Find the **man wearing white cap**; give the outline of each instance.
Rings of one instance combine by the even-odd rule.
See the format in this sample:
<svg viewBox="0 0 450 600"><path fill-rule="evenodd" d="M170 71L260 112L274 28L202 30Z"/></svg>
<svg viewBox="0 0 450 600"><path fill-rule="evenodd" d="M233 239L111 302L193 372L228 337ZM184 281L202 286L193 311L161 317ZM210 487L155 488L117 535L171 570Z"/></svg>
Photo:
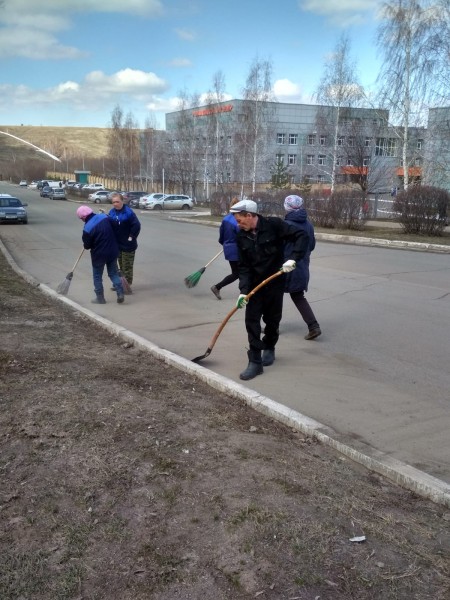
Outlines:
<svg viewBox="0 0 450 600"><path fill-rule="evenodd" d="M264 217L258 214L256 201L242 200L229 209L235 216L240 229L236 237L239 253L239 288L241 292L236 305L239 309L246 306L245 321L249 344L248 359L248 366L240 375L241 380L249 380L263 373L263 367L273 364L275 357L275 347L279 337L279 325L281 321L285 281L283 276L276 278L262 288L247 302L245 298L251 290L268 277L280 270L287 273L295 269L296 262L305 256L309 247L308 233L277 217ZM287 261L284 257L284 246L286 242L292 242L292 249ZM261 318L265 325L262 339Z"/></svg>

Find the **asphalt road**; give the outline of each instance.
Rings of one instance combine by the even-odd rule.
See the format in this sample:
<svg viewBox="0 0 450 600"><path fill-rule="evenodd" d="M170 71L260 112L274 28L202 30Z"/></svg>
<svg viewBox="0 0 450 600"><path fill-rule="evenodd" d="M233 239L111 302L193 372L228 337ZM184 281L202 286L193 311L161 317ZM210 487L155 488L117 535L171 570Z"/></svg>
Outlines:
<svg viewBox="0 0 450 600"><path fill-rule="evenodd" d="M306 328L287 295L275 364L249 383L249 387L334 429L350 444L360 441L445 481L450 483L450 334L450 255L384 248L318 242L311 264L312 279L308 295L323 330L323 336L309 343L303 339ZM228 265L221 257L207 269L196 288L188 290L184 284L184 277L199 269L219 250L217 228L178 222L148 211L138 211L143 226L136 260L134 294L122 305L117 305L113 292L107 292L107 304L100 307L89 303L93 296L89 256L84 257L77 268L69 293L72 299L164 348L190 359L204 352L223 318L233 307L238 294L237 283L222 290L223 301L218 302L208 289L228 272ZM0 184L0 192L15 194L29 203L29 225L0 225L0 237L20 267L54 290L72 267L80 251L82 223L75 216L75 205L69 202L41 199L35 191ZM246 366L246 337L242 312L238 311L225 328L203 366L239 383L239 372Z"/></svg>

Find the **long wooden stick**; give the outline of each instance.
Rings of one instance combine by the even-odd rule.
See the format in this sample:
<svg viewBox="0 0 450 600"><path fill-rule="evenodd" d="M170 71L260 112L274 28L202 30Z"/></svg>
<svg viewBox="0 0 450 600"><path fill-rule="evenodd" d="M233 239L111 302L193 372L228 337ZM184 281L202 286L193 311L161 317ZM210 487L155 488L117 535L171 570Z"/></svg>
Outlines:
<svg viewBox="0 0 450 600"><path fill-rule="evenodd" d="M222 322L214 335L211 340L206 352L202 355L194 358L191 362L198 362L203 359L210 355L215 344L219 336L229 320L235 313L239 309L235 306L226 316ZM249 292L245 297L247 301L259 290L264 286L274 279L283 274L281 269L264 280Z"/></svg>

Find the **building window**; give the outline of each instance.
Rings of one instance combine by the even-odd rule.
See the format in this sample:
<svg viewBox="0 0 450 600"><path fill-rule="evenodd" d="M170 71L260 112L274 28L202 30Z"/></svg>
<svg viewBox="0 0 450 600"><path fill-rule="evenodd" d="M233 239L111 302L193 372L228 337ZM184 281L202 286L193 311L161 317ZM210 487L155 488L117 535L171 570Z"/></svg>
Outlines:
<svg viewBox="0 0 450 600"><path fill-rule="evenodd" d="M230 162L231 159L231 155L230 154L226 154L225 156L225 160L226 162Z"/></svg>
<svg viewBox="0 0 450 600"><path fill-rule="evenodd" d="M353 166L353 161L350 157L348 160L347 158L347 166Z"/></svg>
<svg viewBox="0 0 450 600"><path fill-rule="evenodd" d="M396 156L396 138L377 138L376 141L375 154L378 156L387 156L392 157Z"/></svg>
<svg viewBox="0 0 450 600"><path fill-rule="evenodd" d="M231 147L232 145L232 136L227 136L227 143L228 147Z"/></svg>
<svg viewBox="0 0 450 600"><path fill-rule="evenodd" d="M363 157L363 166L369 166L370 160L370 158L369 157L365 157L364 159Z"/></svg>
<svg viewBox="0 0 450 600"><path fill-rule="evenodd" d="M284 155L282 154L276 154L275 161L276 159L276 164L281 165L283 165L284 161Z"/></svg>
<svg viewBox="0 0 450 600"><path fill-rule="evenodd" d="M369 147L371 146L372 138L368 137L366 137L365 140L365 147Z"/></svg>
<svg viewBox="0 0 450 600"><path fill-rule="evenodd" d="M340 166L341 164L341 157L336 157L336 166Z"/></svg>
<svg viewBox="0 0 450 600"><path fill-rule="evenodd" d="M418 139L417 142L417 149L420 150L423 148L423 139Z"/></svg>
<svg viewBox="0 0 450 600"><path fill-rule="evenodd" d="M307 139L308 145L315 145L316 141L316 136L313 134L309 134L308 137L308 141Z"/></svg>
<svg viewBox="0 0 450 600"><path fill-rule="evenodd" d="M319 143L321 146L325 146L326 144L326 136L323 135L319 137Z"/></svg>
<svg viewBox="0 0 450 600"><path fill-rule="evenodd" d="M355 138L351 136L349 137L348 138L348 143L349 147L354 147L355 143Z"/></svg>
<svg viewBox="0 0 450 600"><path fill-rule="evenodd" d="M415 158L415 166L421 166L422 162L422 159L420 158Z"/></svg>
<svg viewBox="0 0 450 600"><path fill-rule="evenodd" d="M295 165L296 163L296 155L294 154L289 154L288 157L288 165Z"/></svg>
<svg viewBox="0 0 450 600"><path fill-rule="evenodd" d="M317 182L319 183L323 183L325 180L325 176L323 175L318 175L317 178Z"/></svg>
<svg viewBox="0 0 450 600"><path fill-rule="evenodd" d="M229 172L226 173L227 182L230 183L231 183L231 173Z"/></svg>
<svg viewBox="0 0 450 600"><path fill-rule="evenodd" d="M286 136L286 134L282 133L277 133L277 144L285 144Z"/></svg>
<svg viewBox="0 0 450 600"><path fill-rule="evenodd" d="M321 166L325 165L325 159L326 159L325 155L319 155L318 158L318 165L322 165Z"/></svg>
<svg viewBox="0 0 450 600"><path fill-rule="evenodd" d="M314 163L314 155L307 155L306 160L306 164L309 165L313 165Z"/></svg>
<svg viewBox="0 0 450 600"><path fill-rule="evenodd" d="M378 121L377 119L373 119L372 121L372 125L374 126L378 126Z"/></svg>
<svg viewBox="0 0 450 600"><path fill-rule="evenodd" d="M337 140L337 145L339 146L343 146L344 144L344 138L343 136L339 136Z"/></svg>
<svg viewBox="0 0 450 600"><path fill-rule="evenodd" d="M289 134L289 145L297 145L298 141L298 134Z"/></svg>

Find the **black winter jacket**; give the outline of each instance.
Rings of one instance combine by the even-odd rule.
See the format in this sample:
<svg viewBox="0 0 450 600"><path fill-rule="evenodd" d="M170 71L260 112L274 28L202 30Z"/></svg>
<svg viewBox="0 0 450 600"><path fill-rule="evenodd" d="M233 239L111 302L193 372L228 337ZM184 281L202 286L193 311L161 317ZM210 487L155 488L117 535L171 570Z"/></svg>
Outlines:
<svg viewBox="0 0 450 600"><path fill-rule="evenodd" d="M307 232L277 217L263 217L259 215L255 234L240 229L236 236L239 252L239 286L241 294L247 294L257 285L265 279L279 270L285 260L284 255L284 246L287 241L292 242L292 251L288 258L297 261L303 258L309 250L309 237Z"/></svg>

